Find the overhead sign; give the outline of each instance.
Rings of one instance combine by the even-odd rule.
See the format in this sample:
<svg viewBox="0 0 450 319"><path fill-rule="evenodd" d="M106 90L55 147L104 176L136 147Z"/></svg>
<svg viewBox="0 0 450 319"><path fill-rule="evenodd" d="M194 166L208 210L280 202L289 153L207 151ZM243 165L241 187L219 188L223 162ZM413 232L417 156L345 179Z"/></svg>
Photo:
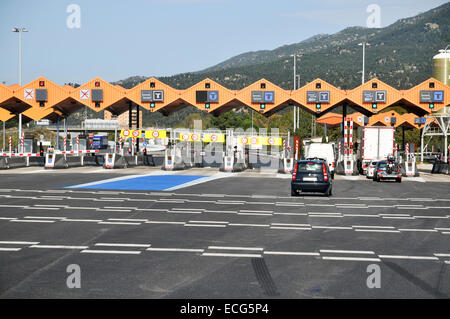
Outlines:
<svg viewBox="0 0 450 319"><path fill-rule="evenodd" d="M204 90L205 91L196 91L196 103L218 103L219 101L219 91L215 90L208 91Z"/></svg>
<svg viewBox="0 0 450 319"><path fill-rule="evenodd" d="M369 90L365 90L364 89L362 99L363 97L363 103L376 103L380 102L381 103L385 103L386 101L386 92L385 90L381 91Z"/></svg>
<svg viewBox="0 0 450 319"><path fill-rule="evenodd" d="M36 99L36 101L41 101L39 102L47 101L47 89L36 89L36 95L35 93Z"/></svg>
<svg viewBox="0 0 450 319"><path fill-rule="evenodd" d="M274 103L274 91L251 91L251 99L252 103Z"/></svg>
<svg viewBox="0 0 450 319"><path fill-rule="evenodd" d="M330 91L307 91L306 93L306 97L307 103L329 103L330 101Z"/></svg>
<svg viewBox="0 0 450 319"><path fill-rule="evenodd" d="M423 103L433 103L437 102L437 103L445 101L444 100L444 91L437 91L425 90L421 90L420 93L420 102Z"/></svg>
<svg viewBox="0 0 450 319"><path fill-rule="evenodd" d="M416 117L414 120L414 124L426 124L426 118L424 117Z"/></svg>
<svg viewBox="0 0 450 319"><path fill-rule="evenodd" d="M90 98L90 90L88 89L81 89L80 92L80 99L83 100L89 100Z"/></svg>
<svg viewBox="0 0 450 319"><path fill-rule="evenodd" d="M34 98L34 89L24 89L24 99L29 100L35 99Z"/></svg>
<svg viewBox="0 0 450 319"><path fill-rule="evenodd" d="M282 145L282 138L278 137L263 137L249 136L251 137L244 136L240 136L238 140L240 145L267 145L272 146L270 145L275 145L279 146Z"/></svg>
<svg viewBox="0 0 450 319"><path fill-rule="evenodd" d="M164 90L141 90L141 101L144 102L163 102L164 100Z"/></svg>
<svg viewBox="0 0 450 319"><path fill-rule="evenodd" d="M224 143L225 139L225 138L224 134L208 133L202 133L200 134L196 133L181 133L178 140L183 141L196 142L201 141L207 143Z"/></svg>
<svg viewBox="0 0 450 319"><path fill-rule="evenodd" d="M162 138L166 138L167 134L167 131L165 130L146 130L144 134L144 137L147 139Z"/></svg>

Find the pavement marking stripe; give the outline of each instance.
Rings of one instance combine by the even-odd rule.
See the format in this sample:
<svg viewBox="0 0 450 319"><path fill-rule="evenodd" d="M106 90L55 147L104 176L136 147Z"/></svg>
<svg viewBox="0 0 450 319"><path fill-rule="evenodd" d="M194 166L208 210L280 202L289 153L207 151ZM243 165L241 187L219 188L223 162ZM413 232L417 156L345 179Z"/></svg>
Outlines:
<svg viewBox="0 0 450 319"><path fill-rule="evenodd" d="M436 230L443 231L450 231L450 228L435 228Z"/></svg>
<svg viewBox="0 0 450 319"><path fill-rule="evenodd" d="M172 210L168 211L168 213L175 214L202 214L202 212L190 211L175 211Z"/></svg>
<svg viewBox="0 0 450 319"><path fill-rule="evenodd" d="M411 231L426 232L437 232L437 230L433 229L408 229L400 228L397 230L402 231Z"/></svg>
<svg viewBox="0 0 450 319"><path fill-rule="evenodd" d="M265 248L255 247L244 247L226 246L208 246L208 249L221 250L248 250L263 251L264 249Z"/></svg>
<svg viewBox="0 0 450 319"><path fill-rule="evenodd" d="M307 216L317 218L342 218L345 216L335 215L316 215L310 214Z"/></svg>
<svg viewBox="0 0 450 319"><path fill-rule="evenodd" d="M180 222L164 221L147 221L144 223L149 224L179 224L183 225L186 223L184 222Z"/></svg>
<svg viewBox="0 0 450 319"><path fill-rule="evenodd" d="M352 225L352 227L357 228L372 228L389 229L395 229L395 227L393 226L374 226L358 225Z"/></svg>
<svg viewBox="0 0 450 319"><path fill-rule="evenodd" d="M109 218L108 221L116 221L133 222L145 222L149 220L145 219L127 219L113 218Z"/></svg>
<svg viewBox="0 0 450 319"><path fill-rule="evenodd" d="M222 213L237 214L237 211L232 211L216 210L204 210L204 212L211 213Z"/></svg>
<svg viewBox="0 0 450 319"><path fill-rule="evenodd" d="M251 224L235 223L231 223L227 225L232 226L241 226L258 227L270 227L270 225L268 224Z"/></svg>
<svg viewBox="0 0 450 319"><path fill-rule="evenodd" d="M423 260L439 260L439 258L438 257L420 256L411 256L393 255L378 255L379 258L394 259L404 259Z"/></svg>
<svg viewBox="0 0 450 319"><path fill-rule="evenodd" d="M380 262L382 261L378 258L367 258L349 257L337 257L323 256L322 259L327 260L332 260L351 261L369 261L376 262Z"/></svg>
<svg viewBox="0 0 450 319"><path fill-rule="evenodd" d="M286 227L278 226L270 226L270 229L274 229L289 230L311 230L311 228L294 227L290 227L284 226Z"/></svg>
<svg viewBox="0 0 450 319"><path fill-rule="evenodd" d="M444 254L438 253L434 253L435 256L440 257L450 257L450 254Z"/></svg>
<svg viewBox="0 0 450 319"><path fill-rule="evenodd" d="M23 209L30 210L60 210L60 208L54 207L23 207Z"/></svg>
<svg viewBox="0 0 450 319"><path fill-rule="evenodd" d="M253 213L261 213L272 214L273 212L274 211L260 210L240 210L240 212Z"/></svg>
<svg viewBox="0 0 450 319"><path fill-rule="evenodd" d="M375 254L375 252L371 251L366 251L348 250L336 250L322 249L321 248L320 253L335 253L352 254Z"/></svg>
<svg viewBox="0 0 450 319"><path fill-rule="evenodd" d="M309 224L297 224L281 223L271 223L271 226L292 226L296 227L294 226L307 227L311 227L311 225Z"/></svg>
<svg viewBox="0 0 450 319"><path fill-rule="evenodd" d="M226 225L212 224L184 224L184 226L189 227L211 227L222 228L226 227Z"/></svg>
<svg viewBox="0 0 450 319"><path fill-rule="evenodd" d="M200 253L204 252L204 249L196 249L178 248L148 248L145 250L150 251L156 251L173 252L196 252Z"/></svg>
<svg viewBox="0 0 450 319"><path fill-rule="evenodd" d="M348 230L352 230L352 227L336 226L310 226L314 229L335 229Z"/></svg>
<svg viewBox="0 0 450 319"><path fill-rule="evenodd" d="M276 215L285 215L300 216L308 216L308 214L306 213L281 213L277 212L273 214Z"/></svg>
<svg viewBox="0 0 450 319"><path fill-rule="evenodd" d="M92 250L84 249L86 250L82 250L81 253L87 253L106 254L139 254L142 252L140 251L129 251L111 250Z"/></svg>
<svg viewBox="0 0 450 319"><path fill-rule="evenodd" d="M20 220L16 219L18 220L10 220L10 222L21 222L38 223L53 223L56 221L50 220L30 220L32 219L28 220Z"/></svg>
<svg viewBox="0 0 450 319"><path fill-rule="evenodd" d="M411 220L416 218L414 216L410 217L406 217L400 216L401 217L389 216L382 216L383 219L398 219Z"/></svg>
<svg viewBox="0 0 450 319"><path fill-rule="evenodd" d="M22 245L35 245L40 243L38 242L34 242L18 241L0 241L0 244L5 244Z"/></svg>
<svg viewBox="0 0 450 319"><path fill-rule="evenodd" d="M188 222L191 223L197 223L214 224L227 224L230 222L224 221L206 221L192 220Z"/></svg>
<svg viewBox="0 0 450 319"><path fill-rule="evenodd" d="M0 247L0 251L19 251L22 249L20 248L8 248Z"/></svg>
<svg viewBox="0 0 450 319"><path fill-rule="evenodd" d="M175 208L172 210L187 211L193 211L191 210L200 211L205 211L205 209L203 208L194 208L196 209L188 208L176 208L175 210Z"/></svg>
<svg viewBox="0 0 450 319"><path fill-rule="evenodd" d="M4 217L0 217L0 220L15 220L18 218Z"/></svg>
<svg viewBox="0 0 450 319"><path fill-rule="evenodd" d="M221 257L234 257L241 258L239 257L254 258L262 258L262 255L258 254L240 254L222 253L202 253L202 256Z"/></svg>
<svg viewBox="0 0 450 319"><path fill-rule="evenodd" d="M259 213L238 213L238 215L244 215L259 216L270 216L273 214Z"/></svg>
<svg viewBox="0 0 450 319"><path fill-rule="evenodd" d="M23 218L32 219L55 219L59 220L67 218L65 217L53 217L37 216L26 216Z"/></svg>
<svg viewBox="0 0 450 319"><path fill-rule="evenodd" d="M116 247L142 247L147 248L151 246L150 244L133 244L115 243L96 243L95 246L99 246Z"/></svg>
<svg viewBox="0 0 450 319"><path fill-rule="evenodd" d="M415 218L423 218L438 219L445 219L448 217L436 216L415 216Z"/></svg>
<svg viewBox="0 0 450 319"><path fill-rule="evenodd" d="M86 246L73 246L55 245L33 245L29 247L32 248L40 248L57 249L86 249L90 247Z"/></svg>
<svg viewBox="0 0 450 319"><path fill-rule="evenodd" d="M98 222L98 224L104 224L121 225L141 225L141 223L125 222L112 222L100 221L102 222Z"/></svg>
<svg viewBox="0 0 450 319"><path fill-rule="evenodd" d="M65 218L67 219L63 219L60 221L67 222L94 222L99 223L97 222L102 222L102 220L90 219L75 219Z"/></svg>
<svg viewBox="0 0 450 319"><path fill-rule="evenodd" d="M339 215L339 216L343 214L339 213L336 213L322 212L308 212L308 214L319 215Z"/></svg>
<svg viewBox="0 0 450 319"><path fill-rule="evenodd" d="M400 231L396 230L388 230L372 229L354 229L355 231L366 232L376 232L393 233L400 233Z"/></svg>
<svg viewBox="0 0 450 319"><path fill-rule="evenodd" d="M377 218L381 217L378 215L374 215L358 214L343 214L344 217L364 217Z"/></svg>
<svg viewBox="0 0 450 319"><path fill-rule="evenodd" d="M320 254L315 252L296 252L278 251L264 251L264 254L271 255L284 255L303 256L320 256Z"/></svg>

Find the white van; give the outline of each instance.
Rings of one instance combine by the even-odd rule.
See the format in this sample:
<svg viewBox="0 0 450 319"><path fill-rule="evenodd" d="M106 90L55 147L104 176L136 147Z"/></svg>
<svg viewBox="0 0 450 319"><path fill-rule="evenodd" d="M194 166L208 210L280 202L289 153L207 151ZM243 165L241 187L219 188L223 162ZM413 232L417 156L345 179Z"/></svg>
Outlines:
<svg viewBox="0 0 450 319"><path fill-rule="evenodd" d="M314 158L321 158L326 160L329 167L329 168L332 178L334 178L335 166L335 153L334 148L332 143L311 143L307 148L305 151L305 159Z"/></svg>

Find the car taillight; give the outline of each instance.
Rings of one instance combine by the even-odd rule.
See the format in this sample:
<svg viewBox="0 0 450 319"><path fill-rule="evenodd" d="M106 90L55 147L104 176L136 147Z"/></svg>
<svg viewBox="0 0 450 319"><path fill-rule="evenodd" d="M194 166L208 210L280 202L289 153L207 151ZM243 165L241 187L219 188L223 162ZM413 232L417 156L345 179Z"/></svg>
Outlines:
<svg viewBox="0 0 450 319"><path fill-rule="evenodd" d="M332 168L335 168L335 162L332 162Z"/></svg>
<svg viewBox="0 0 450 319"><path fill-rule="evenodd" d="M378 174L379 172L383 172L381 171L383 170L377 169Z"/></svg>
<svg viewBox="0 0 450 319"><path fill-rule="evenodd" d="M297 167L298 164L296 163L294 166L294 170L292 176L292 180L295 180L296 179Z"/></svg>
<svg viewBox="0 0 450 319"><path fill-rule="evenodd" d="M328 176L326 171L326 167L324 163L323 165L323 169L324 181L328 181Z"/></svg>
<svg viewBox="0 0 450 319"><path fill-rule="evenodd" d="M367 165L365 164L364 163L363 168L367 168Z"/></svg>

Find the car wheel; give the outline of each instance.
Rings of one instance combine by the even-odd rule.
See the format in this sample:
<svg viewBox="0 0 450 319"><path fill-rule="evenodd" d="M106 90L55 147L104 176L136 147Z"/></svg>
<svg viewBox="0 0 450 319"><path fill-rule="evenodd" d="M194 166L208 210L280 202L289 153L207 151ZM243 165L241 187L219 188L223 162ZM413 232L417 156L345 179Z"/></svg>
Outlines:
<svg viewBox="0 0 450 319"><path fill-rule="evenodd" d="M331 178L334 179L335 173L333 171L331 174Z"/></svg>
<svg viewBox="0 0 450 319"><path fill-rule="evenodd" d="M399 183L401 183L401 178L398 178L396 181Z"/></svg>
<svg viewBox="0 0 450 319"><path fill-rule="evenodd" d="M292 189L291 190L291 196L297 196L298 195L296 191Z"/></svg>

